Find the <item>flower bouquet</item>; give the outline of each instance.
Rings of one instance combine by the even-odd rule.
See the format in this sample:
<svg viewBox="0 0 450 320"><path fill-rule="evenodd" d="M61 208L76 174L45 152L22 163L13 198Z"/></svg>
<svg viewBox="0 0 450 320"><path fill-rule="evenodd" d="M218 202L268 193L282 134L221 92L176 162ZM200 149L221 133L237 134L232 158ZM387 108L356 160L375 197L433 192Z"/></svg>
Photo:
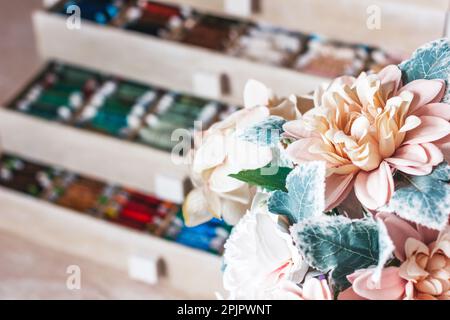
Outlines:
<svg viewBox="0 0 450 320"><path fill-rule="evenodd" d="M225 246L224 259L224 286L232 299L450 299L450 168L447 162L450 158L450 88L448 84L450 73L450 41L441 38L418 49L411 58L397 66L391 65L376 73L363 73L357 77L343 76L317 89L312 95L278 98L261 83L249 80L244 93L245 107L198 135L192 158L192 179L195 187L182 206L187 225L200 224L214 217L221 217L235 227Z"/></svg>

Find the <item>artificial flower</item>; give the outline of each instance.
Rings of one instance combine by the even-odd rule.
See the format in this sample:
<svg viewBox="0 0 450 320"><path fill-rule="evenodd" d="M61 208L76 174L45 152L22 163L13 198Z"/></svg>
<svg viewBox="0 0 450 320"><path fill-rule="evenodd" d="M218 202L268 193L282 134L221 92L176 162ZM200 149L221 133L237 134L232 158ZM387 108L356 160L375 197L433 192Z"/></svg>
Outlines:
<svg viewBox="0 0 450 320"><path fill-rule="evenodd" d="M249 208L251 204L251 200L256 190L246 183L230 177L229 175L238 173L243 170L249 170L263 167L272 161L273 155L270 147L258 145L244 140L238 137L239 132L256 124L273 115L294 119L297 115L296 106L296 101L274 97L264 85L252 79L246 86L244 94L245 108L234 113L225 119L213 125L196 140L196 149L193 154L193 161L191 175L195 187L187 196L183 206L183 212L187 226L192 226L208 221L213 217L222 218L230 224L236 224Z"/></svg>
<svg viewBox="0 0 450 320"><path fill-rule="evenodd" d="M294 244L291 235L277 223L277 216L270 214L264 205L253 205L252 209L248 212L234 228L230 237L225 245L224 262L225 266L224 275L224 287L230 294L230 299L266 299L271 297L279 288L280 283L285 280L293 281L296 283L302 279L307 267Z"/></svg>
<svg viewBox="0 0 450 320"><path fill-rule="evenodd" d="M255 80L248 80L244 90L244 106L247 108L258 106L264 106L268 108L271 115L280 117L286 120L294 120L301 117L301 112L313 107L305 97L292 95L287 98L279 98L267 87L262 83Z"/></svg>
<svg viewBox="0 0 450 320"><path fill-rule="evenodd" d="M412 238L416 239L428 245L437 239L439 231L422 226L405 220L393 213L380 212L376 214L376 218L382 220L386 227L389 236L394 244L395 249L394 254L398 260L403 261L406 259L405 248L406 239Z"/></svg>
<svg viewBox="0 0 450 320"><path fill-rule="evenodd" d="M332 295L329 287L327 281L323 278L319 279L312 277L305 280L301 287L293 282L286 280L282 281L277 288L271 293L270 298L274 300L332 300Z"/></svg>
<svg viewBox="0 0 450 320"><path fill-rule="evenodd" d="M399 300L404 298L405 294L405 287L408 282L399 276L399 268L395 267L386 267L381 272L381 276L379 281L374 281L373 276L375 270L374 268L362 269L356 271L347 277L349 281L352 285L341 293L339 295L339 300Z"/></svg>
<svg viewBox="0 0 450 320"><path fill-rule="evenodd" d="M449 226L440 233L437 231L406 221L394 214L386 213L378 213L377 217L383 220L390 236L395 246L395 255L402 263L399 269L399 275L404 279L408 281L406 288L406 299L450 299L450 228Z"/></svg>
<svg viewBox="0 0 450 320"><path fill-rule="evenodd" d="M203 135L201 143L194 154L191 176L195 187L186 197L183 207L183 213L187 225L196 225L209 220L214 216L225 220L231 224L236 224L250 206L254 190L246 183L230 177L229 175L243 170L256 169L264 166L272 161L272 150L268 147L260 147L255 144L239 139L236 135L236 130L244 128L263 120L270 114L266 107L255 107L243 109L221 122L215 124Z"/></svg>
<svg viewBox="0 0 450 320"><path fill-rule="evenodd" d="M353 188L359 201L368 208L374 210L386 204L390 199L394 191L393 171L398 170L411 175L426 175L432 172L433 167L442 162L450 134L450 105L441 102L444 95L446 86L444 80L415 80L402 87L401 80L401 70L392 64L376 74L363 73L357 78L346 76L338 78L325 88L321 87L314 93L314 108L306 112L300 119L288 122L284 126L287 136L296 140L287 147L288 156L296 163L314 160L325 160L327 164L326 198L328 210L341 203Z"/></svg>
<svg viewBox="0 0 450 320"><path fill-rule="evenodd" d="M447 226L447 230L442 233L437 240L428 245L414 238L407 238L405 245L405 249L406 259L400 267L400 276L409 281L408 294L408 299L425 300L450 300L450 228Z"/></svg>

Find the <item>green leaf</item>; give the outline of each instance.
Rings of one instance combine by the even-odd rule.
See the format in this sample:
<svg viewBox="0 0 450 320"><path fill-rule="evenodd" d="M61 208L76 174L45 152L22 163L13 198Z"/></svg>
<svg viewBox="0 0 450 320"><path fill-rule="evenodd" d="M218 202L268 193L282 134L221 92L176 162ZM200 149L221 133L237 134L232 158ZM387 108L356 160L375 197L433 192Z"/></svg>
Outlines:
<svg viewBox="0 0 450 320"><path fill-rule="evenodd" d="M450 76L450 44L447 38L442 38L429 43L417 49L409 60L405 61L399 65L400 68L403 72L403 80L407 83L419 79L441 79L446 81L447 85L449 84ZM446 102L450 102L450 86L447 86L447 91L443 101Z"/></svg>
<svg viewBox="0 0 450 320"><path fill-rule="evenodd" d="M311 161L298 166L289 174L286 180L286 187L289 192L279 191L275 191L270 197L268 201L268 208L270 212L287 216L291 223L295 223L303 219L322 214L325 208L325 162Z"/></svg>
<svg viewBox="0 0 450 320"><path fill-rule="evenodd" d="M285 184L288 174L294 169L286 167L270 167L270 163L269 165L262 168L257 169L253 170L243 170L236 174L230 174L229 176L234 178L245 182L251 185L259 186L270 191L281 190L286 190ZM270 171L277 172L274 174L270 174Z"/></svg>
<svg viewBox="0 0 450 320"><path fill-rule="evenodd" d="M394 212L401 217L405 219L425 226L434 229L442 230L447 224L450 212L450 185L436 178L432 174L427 176L404 176L409 184L404 187L397 189L394 193L390 201L382 210L389 212Z"/></svg>
<svg viewBox="0 0 450 320"><path fill-rule="evenodd" d="M377 222L371 218L367 218L354 220L341 216L322 216L321 218L310 219L301 223L296 224L291 228L291 232L295 240L297 246L303 254L307 262L313 267L324 273L331 272L331 277L335 285L339 290L343 290L351 284L347 281L347 276L359 269L364 269L373 266L383 266L387 259L391 254L393 247L391 240L383 229L384 225L381 221Z"/></svg>
<svg viewBox="0 0 450 320"><path fill-rule="evenodd" d="M435 179L447 182L450 181L450 167L446 161L444 161L436 167L433 171L430 176Z"/></svg>
<svg viewBox="0 0 450 320"><path fill-rule="evenodd" d="M238 137L246 141L252 142L259 145L266 146L275 146L280 140L281 135L284 131L283 126L286 121L282 118L277 116L271 116L261 122L247 128L238 134Z"/></svg>

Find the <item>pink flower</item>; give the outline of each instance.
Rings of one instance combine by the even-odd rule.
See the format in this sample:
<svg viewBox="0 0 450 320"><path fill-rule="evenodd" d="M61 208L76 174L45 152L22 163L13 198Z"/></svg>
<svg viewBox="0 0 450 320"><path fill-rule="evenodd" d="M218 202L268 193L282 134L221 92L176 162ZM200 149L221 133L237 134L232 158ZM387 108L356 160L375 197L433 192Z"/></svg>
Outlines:
<svg viewBox="0 0 450 320"><path fill-rule="evenodd" d="M405 294L405 287L408 282L399 276L399 268L393 267L389 267L382 270L381 274L381 278L378 283L373 280L373 274L375 269L363 269L355 271L352 275L347 276L348 280L352 283L351 287L343 291L339 296L339 300L399 300L404 298Z"/></svg>
<svg viewBox="0 0 450 320"><path fill-rule="evenodd" d="M426 175L445 158L443 152L447 153L450 145L450 105L441 102L445 91L445 82L440 80L415 80L401 87L401 72L397 66L391 65L376 74L363 73L356 79L348 76L337 78L326 88L319 88L314 95L314 107L297 120L286 123L284 127L287 136L296 140L288 146L287 153L296 164L312 160L325 160L327 164L327 186L326 191L327 209L331 209L341 203L354 187L356 195L363 205L372 210L379 208L388 202L394 191L393 171L398 170L413 175Z"/></svg>
<svg viewBox="0 0 450 320"><path fill-rule="evenodd" d="M272 293L271 297L272 299L295 300L332 300L332 295L326 280L324 279L310 278L305 280L302 287L301 287L290 281L285 281L281 282L278 288Z"/></svg>
<svg viewBox="0 0 450 320"><path fill-rule="evenodd" d="M402 263L399 269L399 276L408 281L406 288L406 299L450 299L450 226L440 233L436 231L405 221L394 214L378 213L377 217L383 220L390 236L395 246L395 255Z"/></svg>
<svg viewBox="0 0 450 320"><path fill-rule="evenodd" d="M407 221L392 213L387 213L381 212L376 214L376 218L381 219L384 223L388 232L388 234L394 244L395 248L394 254L399 261L404 261L406 257L405 252L405 244L408 238L412 238L416 239L428 245L437 239L439 231L435 230Z"/></svg>
<svg viewBox="0 0 450 320"><path fill-rule="evenodd" d="M450 232L442 233L439 238L434 242L427 246L422 242L413 238L408 238L405 244L405 249L406 259L400 267L400 276L409 281L408 294L408 299L425 300L450 300Z"/></svg>

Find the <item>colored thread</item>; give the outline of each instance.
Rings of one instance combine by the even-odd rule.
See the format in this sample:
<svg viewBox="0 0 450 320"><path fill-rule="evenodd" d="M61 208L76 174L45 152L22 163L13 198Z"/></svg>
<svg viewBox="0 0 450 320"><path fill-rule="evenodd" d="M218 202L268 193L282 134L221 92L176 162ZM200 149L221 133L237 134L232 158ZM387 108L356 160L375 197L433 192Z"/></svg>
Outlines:
<svg viewBox="0 0 450 320"><path fill-rule="evenodd" d="M146 2L139 7L134 7L128 10L128 15L129 21L126 26L127 29L140 32L151 35L162 37L169 36L171 32L175 32L178 27L181 27L182 21L184 18L180 9L176 7L152 2Z"/></svg>
<svg viewBox="0 0 450 320"><path fill-rule="evenodd" d="M74 179L74 181L64 188L61 195L56 201L56 203L62 206L70 208L74 210L79 211L85 213L92 213L96 208L105 185L100 182L85 178L79 177Z"/></svg>
<svg viewBox="0 0 450 320"><path fill-rule="evenodd" d="M338 44L317 38L312 38L308 44L308 50L305 54L300 56L295 63L294 67L300 71L325 77L334 78L343 75L355 75L360 73L364 68L367 62L368 54L365 49L342 44Z"/></svg>
<svg viewBox="0 0 450 320"><path fill-rule="evenodd" d="M38 79L36 83L17 99L13 106L19 110L40 117L50 120L70 121L73 117L82 107L85 101L93 92L97 84L96 76L93 72L79 70L71 67L53 64L49 66L42 76Z"/></svg>
<svg viewBox="0 0 450 320"><path fill-rule="evenodd" d="M71 6L75 5L79 7L82 19L90 20L100 24L106 24L116 17L119 13L120 9L123 5L123 1L113 0L98 0L94 1L90 0L72 0L66 2L60 12L63 14L67 14L67 9Z"/></svg>
<svg viewBox="0 0 450 320"><path fill-rule="evenodd" d="M10 188L17 191L25 193L32 196L38 197L49 185L52 174L51 170L43 166L36 164L11 156L2 156L0 163L1 166L0 171L0 185Z"/></svg>
<svg viewBox="0 0 450 320"><path fill-rule="evenodd" d="M255 26L248 29L244 36L239 37L235 44L229 50L230 54L245 58L251 60L275 65L286 66L290 64L296 55L298 55L302 49L302 41L300 35L277 28L266 26Z"/></svg>
<svg viewBox="0 0 450 320"><path fill-rule="evenodd" d="M182 40L185 43L218 51L224 51L227 47L231 40L237 37L237 30L239 26L238 22L234 20L205 15L200 17L192 27L186 30L185 35Z"/></svg>
<svg viewBox="0 0 450 320"><path fill-rule="evenodd" d="M4 155L0 160L0 185L53 202L61 206L83 213L91 214L99 218L103 218L126 227L154 234L179 243L188 246L218 254L222 253L224 244L230 232L231 228L222 221L214 219L202 225L191 228L186 227L182 218L180 207L173 203L161 200L153 196L139 192L114 186L107 186L102 182L38 164L9 155Z"/></svg>

